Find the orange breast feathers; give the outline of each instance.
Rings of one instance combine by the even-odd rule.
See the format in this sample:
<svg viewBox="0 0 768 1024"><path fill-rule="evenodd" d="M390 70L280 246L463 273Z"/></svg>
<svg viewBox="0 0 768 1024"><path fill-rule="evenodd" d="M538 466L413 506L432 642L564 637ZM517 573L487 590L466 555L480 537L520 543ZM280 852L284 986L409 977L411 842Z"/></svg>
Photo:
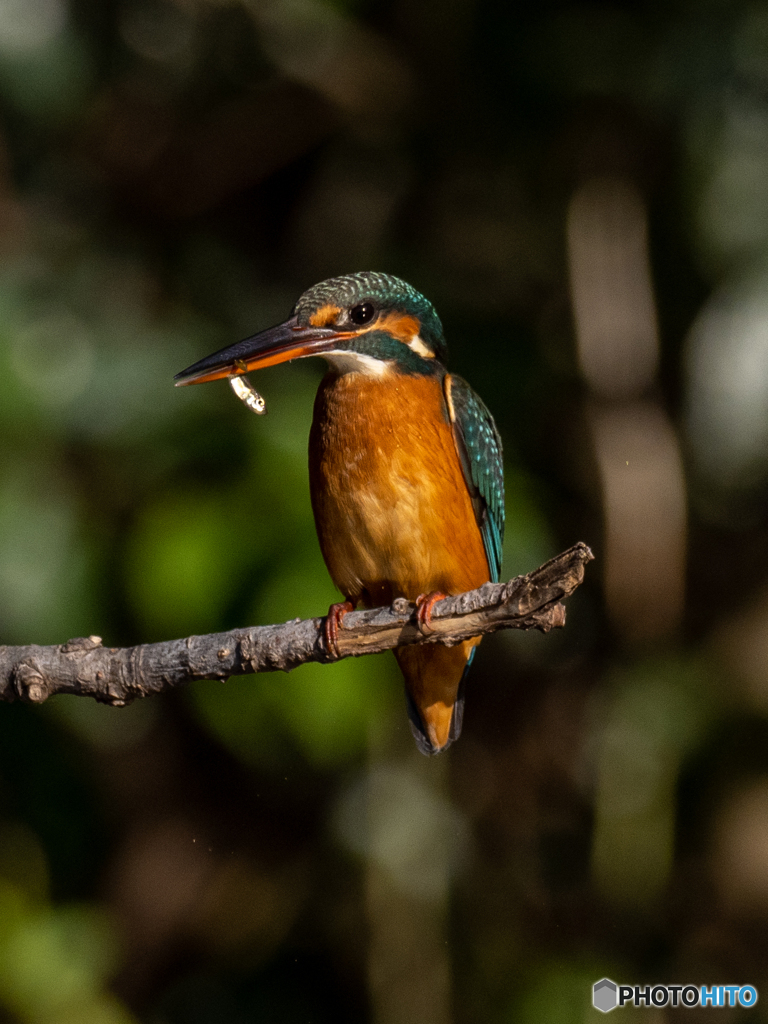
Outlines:
<svg viewBox="0 0 768 1024"><path fill-rule="evenodd" d="M310 490L321 549L333 581L348 600L372 608L401 596L413 600L422 593L438 590L450 594L476 588L490 579L486 556L446 413L440 380L435 377L406 376L392 371L379 378L358 373L328 374L318 390L310 439Z"/></svg>

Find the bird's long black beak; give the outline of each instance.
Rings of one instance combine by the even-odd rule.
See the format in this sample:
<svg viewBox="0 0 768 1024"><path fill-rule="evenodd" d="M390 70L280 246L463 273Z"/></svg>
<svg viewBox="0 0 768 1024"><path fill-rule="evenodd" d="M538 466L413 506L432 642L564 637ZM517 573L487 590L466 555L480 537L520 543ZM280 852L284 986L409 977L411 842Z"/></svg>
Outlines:
<svg viewBox="0 0 768 1024"><path fill-rule="evenodd" d="M176 387L235 376L297 358L321 354L334 348L338 340L346 335L332 328L299 325L295 316L283 323L223 349L198 361L174 376Z"/></svg>

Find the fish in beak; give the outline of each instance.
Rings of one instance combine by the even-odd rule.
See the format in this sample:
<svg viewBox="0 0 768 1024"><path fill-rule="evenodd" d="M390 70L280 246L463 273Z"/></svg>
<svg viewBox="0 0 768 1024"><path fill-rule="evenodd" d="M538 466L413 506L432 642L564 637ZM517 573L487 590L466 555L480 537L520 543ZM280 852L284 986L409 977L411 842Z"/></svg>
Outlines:
<svg viewBox="0 0 768 1024"><path fill-rule="evenodd" d="M300 325L295 316L283 323L223 349L198 361L173 377L178 387L238 376L251 371L275 365L294 359L322 354L333 350L339 340L352 335L327 327L309 326Z"/></svg>

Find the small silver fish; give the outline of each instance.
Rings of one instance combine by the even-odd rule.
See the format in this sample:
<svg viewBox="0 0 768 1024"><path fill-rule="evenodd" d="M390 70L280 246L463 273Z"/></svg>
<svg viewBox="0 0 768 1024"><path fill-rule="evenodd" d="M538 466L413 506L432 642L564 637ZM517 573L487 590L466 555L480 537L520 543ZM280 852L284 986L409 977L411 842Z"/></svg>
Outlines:
<svg viewBox="0 0 768 1024"><path fill-rule="evenodd" d="M244 402L248 408L258 415L264 415L267 411L266 404L264 399L259 392L258 393L247 377L243 375L229 377L229 383L232 389L239 399Z"/></svg>

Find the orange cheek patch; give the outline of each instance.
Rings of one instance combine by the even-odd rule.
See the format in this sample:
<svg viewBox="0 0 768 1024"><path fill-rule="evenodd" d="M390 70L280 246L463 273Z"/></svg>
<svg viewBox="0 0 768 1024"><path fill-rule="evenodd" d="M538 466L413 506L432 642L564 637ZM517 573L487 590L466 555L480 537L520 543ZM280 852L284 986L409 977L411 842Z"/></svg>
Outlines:
<svg viewBox="0 0 768 1024"><path fill-rule="evenodd" d="M339 307L331 305L325 305L316 310L310 317L310 324L315 327L325 327L335 323L341 311Z"/></svg>
<svg viewBox="0 0 768 1024"><path fill-rule="evenodd" d="M418 336L420 329L420 322L416 317L399 313L389 313L377 320L372 326L372 330L383 330L404 343L408 344L414 336Z"/></svg>

